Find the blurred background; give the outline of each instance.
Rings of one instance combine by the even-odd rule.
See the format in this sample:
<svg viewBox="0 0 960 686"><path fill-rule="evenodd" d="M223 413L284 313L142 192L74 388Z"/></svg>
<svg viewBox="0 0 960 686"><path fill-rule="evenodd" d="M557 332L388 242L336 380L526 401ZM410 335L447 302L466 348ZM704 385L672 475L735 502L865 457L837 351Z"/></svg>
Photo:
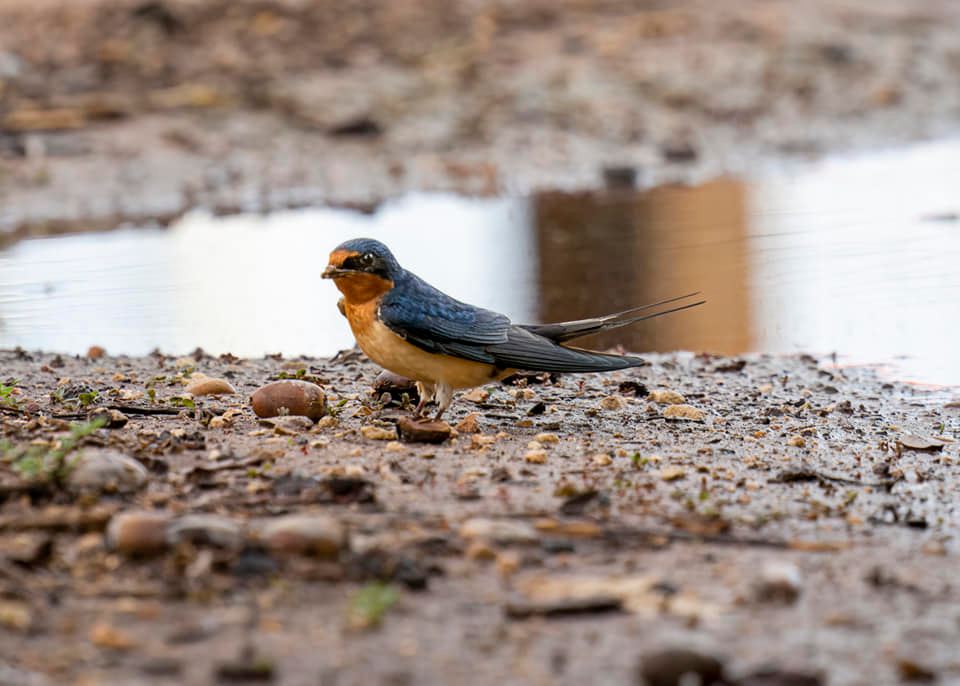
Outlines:
<svg viewBox="0 0 960 686"><path fill-rule="evenodd" d="M115 354L175 353L329 355L353 344L331 284L318 279L330 249L347 238L365 234L388 242L403 264L458 298L505 312L520 322L590 317L699 289L708 305L610 334L587 344L634 350L835 354L840 364L878 364L897 377L931 384L960 384L960 362L955 355L960 309L960 4L941 0L825 2L650 0L330 2L220 0L0 2L0 346L83 354L94 343Z"/></svg>

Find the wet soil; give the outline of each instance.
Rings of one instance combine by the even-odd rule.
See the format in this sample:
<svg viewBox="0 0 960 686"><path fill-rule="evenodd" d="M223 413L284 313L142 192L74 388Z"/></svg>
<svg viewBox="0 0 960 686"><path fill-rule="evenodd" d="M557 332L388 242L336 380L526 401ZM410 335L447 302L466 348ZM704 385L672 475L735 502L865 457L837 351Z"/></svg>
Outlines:
<svg viewBox="0 0 960 686"><path fill-rule="evenodd" d="M284 684L581 683L671 683L669 672L705 662L667 649L683 648L725 663L727 683L887 684L904 680L960 680L956 651L960 593L953 577L960 404L916 387L879 381L868 368L839 368L813 357L649 355L650 366L612 374L523 379L460 397L447 419L460 431L443 445L396 442L393 425L409 411L370 390L379 370L353 350L331 359L239 359L228 356L113 358L17 352L0 352L6 390L2 410L4 460L0 462L0 675L3 683L230 683L241 678ZM30 445L48 456L67 445L67 457L114 448L146 467L146 481L131 493L76 493L62 474L31 471L21 460ZM248 405L253 390L284 375L322 384L330 413L316 424L293 416L259 421ZM166 528L136 556L104 535L128 512L162 512ZM289 514L310 514L319 531L311 547L264 532ZM231 383L235 395L187 397L183 390L197 372ZM113 424L70 441L68 427L109 406Z"/></svg>
<svg viewBox="0 0 960 686"><path fill-rule="evenodd" d="M395 2L388 3L201 0L103 0L23 2L3 0L0 11L0 226L8 236L168 221L198 204L224 211L329 203L367 206L405 191L431 189L480 194L594 187L601 183L689 181L798 156L913 139L955 129L960 108L960 8L946 0L790 3L784 0L714 3L697 0L497 3Z"/></svg>

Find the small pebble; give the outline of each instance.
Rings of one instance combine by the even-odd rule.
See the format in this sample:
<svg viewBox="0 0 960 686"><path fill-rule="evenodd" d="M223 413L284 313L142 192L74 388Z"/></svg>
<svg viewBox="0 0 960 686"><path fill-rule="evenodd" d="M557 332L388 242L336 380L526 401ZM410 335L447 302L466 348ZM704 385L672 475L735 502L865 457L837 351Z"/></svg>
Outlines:
<svg viewBox="0 0 960 686"><path fill-rule="evenodd" d="M299 514L278 517L269 521L262 526L260 533L261 539L270 551L276 553L312 556L331 559L337 557L347 546L348 539L346 530L341 522L331 516L320 514Z"/></svg>
<svg viewBox="0 0 960 686"><path fill-rule="evenodd" d="M911 434L906 434L899 437L897 443L904 449L926 452L937 452L942 450L947 443L941 439Z"/></svg>
<svg viewBox="0 0 960 686"><path fill-rule="evenodd" d="M313 420L304 416L291 415L260 419L259 424L273 429L274 433L281 436L289 436L298 435L308 431L313 428L314 424Z"/></svg>
<svg viewBox="0 0 960 686"><path fill-rule="evenodd" d="M610 455L606 454L597 454L592 457L591 460L594 465L601 466L609 466L613 461Z"/></svg>
<svg viewBox="0 0 960 686"><path fill-rule="evenodd" d="M522 562L520 555L516 551L510 550L501 552L496 555L496 566L498 574L502 577L509 577L518 571L521 566Z"/></svg>
<svg viewBox="0 0 960 686"><path fill-rule="evenodd" d="M462 399L474 403L483 403L488 400L490 393L483 388L476 388L462 395Z"/></svg>
<svg viewBox="0 0 960 686"><path fill-rule="evenodd" d="M187 385L185 391L194 396L234 394L238 391L226 380L195 375L194 379Z"/></svg>
<svg viewBox="0 0 960 686"><path fill-rule="evenodd" d="M398 436L396 430L393 428L389 428L373 425L365 425L361 427L361 435L365 438L372 440L393 441L397 440Z"/></svg>
<svg viewBox="0 0 960 686"><path fill-rule="evenodd" d="M600 402L600 409L609 411L622 409L626 403L621 396L611 395L603 398Z"/></svg>
<svg viewBox="0 0 960 686"><path fill-rule="evenodd" d="M471 438L471 442L470 449L483 449L493 444L497 440L495 436L483 435L473 435Z"/></svg>
<svg viewBox="0 0 960 686"><path fill-rule="evenodd" d="M398 422L397 427L401 439L408 442L414 442L438 444L448 440L452 434L452 429L448 424L442 421L416 420L409 417L403 417Z"/></svg>
<svg viewBox="0 0 960 686"><path fill-rule="evenodd" d="M683 404L677 404L675 405L668 405L661 413L664 418L677 419L693 421L702 421L706 414L701 410L692 406Z"/></svg>
<svg viewBox="0 0 960 686"><path fill-rule="evenodd" d="M496 550L487 542L483 540L475 540L469 544L465 551L465 557L470 560L477 561L489 561L494 560L497 556Z"/></svg>
<svg viewBox="0 0 960 686"><path fill-rule="evenodd" d="M419 400L419 392L415 381L406 377L401 376L385 370L376 377L372 386L378 397L384 393L389 393L393 399L399 401L405 392L411 401L415 402Z"/></svg>
<svg viewBox="0 0 960 686"><path fill-rule="evenodd" d="M725 683L723 662L715 657L686 649L681 648L665 650L643 656L639 670L640 683L649 686L682 686L686 684L700 684L704 686Z"/></svg>
<svg viewBox="0 0 960 686"><path fill-rule="evenodd" d="M479 417L477 413L470 413L459 422L455 427L458 432L462 434L475 434L480 432Z"/></svg>
<svg viewBox="0 0 960 686"><path fill-rule="evenodd" d="M170 518L167 514L156 512L122 512L113 516L109 523L106 535L108 547L123 554L131 556L152 555L163 551L167 545L166 533Z"/></svg>
<svg viewBox="0 0 960 686"><path fill-rule="evenodd" d="M524 458L526 462L534 464L544 464L547 460L547 454L545 450L539 449L535 450L530 450L525 454Z"/></svg>
<svg viewBox="0 0 960 686"><path fill-rule="evenodd" d="M322 388L316 384L300 380L282 380L270 383L257 389L251 396L251 403L254 411L258 417L273 417L286 414L291 415L305 416L316 421L322 418L326 413L326 400Z"/></svg>
<svg viewBox="0 0 960 686"><path fill-rule="evenodd" d="M685 397L681 394L675 391L669 390L653 390L648 394L647 399L658 404L668 404L666 405L682 404L686 401Z"/></svg>
<svg viewBox="0 0 960 686"><path fill-rule="evenodd" d="M532 543L538 540L539 536L535 528L529 522L504 519L482 518L471 518L463 523L459 531L461 537L467 539L482 539L502 543Z"/></svg>
<svg viewBox="0 0 960 686"><path fill-rule="evenodd" d="M670 482L684 478L686 474L685 470L681 467L675 466L669 466L660 470L660 477L662 480Z"/></svg>
<svg viewBox="0 0 960 686"><path fill-rule="evenodd" d="M559 442L559 437L554 433L539 433L534 439L541 444L555 444Z"/></svg>
<svg viewBox="0 0 960 686"><path fill-rule="evenodd" d="M149 473L140 462L115 450L105 449L86 449L70 461L70 467L66 481L67 489L75 493L86 492L109 493L132 493L145 486Z"/></svg>
<svg viewBox="0 0 960 686"><path fill-rule="evenodd" d="M762 566L760 576L755 585L755 595L758 601L791 604L796 601L802 590L802 576L798 567L794 564L784 561L770 561Z"/></svg>
<svg viewBox="0 0 960 686"><path fill-rule="evenodd" d="M190 514L179 517L167 527L166 535L168 543L174 545L184 542L188 542L199 545L208 545L219 548L228 549L239 549L243 542L243 530L240 524L226 517L210 514Z"/></svg>
<svg viewBox="0 0 960 686"><path fill-rule="evenodd" d="M94 625L90 631L89 636L90 642L99 647L115 650L129 650L136 647L137 643L132 637L125 632L109 624L101 622Z"/></svg>
<svg viewBox="0 0 960 686"><path fill-rule="evenodd" d="M816 673L783 670L772 667L763 669L745 676L736 682L737 686L822 686L824 682L822 677Z"/></svg>
<svg viewBox="0 0 960 686"><path fill-rule="evenodd" d="M798 435L794 435L789 438L786 445L793 447L805 447L806 443L803 437Z"/></svg>
<svg viewBox="0 0 960 686"><path fill-rule="evenodd" d="M94 410L88 416L88 420L102 419L104 428L113 429L118 429L124 427L128 422L128 417L123 413L117 410L100 407Z"/></svg>
<svg viewBox="0 0 960 686"><path fill-rule="evenodd" d="M937 676L936 672L912 659L908 658L902 658L897 661L897 670L902 681L921 683L931 683L937 680Z"/></svg>
<svg viewBox="0 0 960 686"><path fill-rule="evenodd" d="M33 616L29 605L19 601L0 598L0 628L21 632L27 632L33 624Z"/></svg>

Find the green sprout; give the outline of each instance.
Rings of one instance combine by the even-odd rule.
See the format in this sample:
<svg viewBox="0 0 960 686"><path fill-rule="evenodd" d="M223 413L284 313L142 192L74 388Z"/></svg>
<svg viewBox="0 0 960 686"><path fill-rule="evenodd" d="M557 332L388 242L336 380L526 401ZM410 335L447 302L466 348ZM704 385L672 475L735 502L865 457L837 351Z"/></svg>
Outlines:
<svg viewBox="0 0 960 686"><path fill-rule="evenodd" d="M97 402L99 398L99 392L95 390L87 392L83 392L78 395L78 399L82 407L87 407Z"/></svg>
<svg viewBox="0 0 960 686"><path fill-rule="evenodd" d="M7 383L0 382L0 406L15 409L19 409L19 402L14 396L14 390L17 383L17 379L9 379Z"/></svg>
<svg viewBox="0 0 960 686"><path fill-rule="evenodd" d="M15 445L8 441L0 442L0 460L9 463L16 472L25 480L61 484L69 471L67 457L82 444L84 439L106 425L108 419L102 416L83 423L71 423L69 430L69 434L52 447L33 445Z"/></svg>
<svg viewBox="0 0 960 686"><path fill-rule="evenodd" d="M348 611L348 623L351 628L358 630L364 630L376 627L381 623L385 614L399 599L399 595L395 588L380 582L375 582L366 585L355 593L351 599Z"/></svg>

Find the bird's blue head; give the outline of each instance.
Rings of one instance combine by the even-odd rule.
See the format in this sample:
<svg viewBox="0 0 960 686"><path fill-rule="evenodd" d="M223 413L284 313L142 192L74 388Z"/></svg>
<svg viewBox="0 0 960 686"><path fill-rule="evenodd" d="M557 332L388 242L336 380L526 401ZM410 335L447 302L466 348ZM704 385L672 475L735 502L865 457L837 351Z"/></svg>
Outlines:
<svg viewBox="0 0 960 686"><path fill-rule="evenodd" d="M335 248L330 255L329 263L323 274L324 278L340 279L355 276L371 275L392 282L396 281L403 271L390 250L382 243L373 239L365 238L359 238L346 241Z"/></svg>

